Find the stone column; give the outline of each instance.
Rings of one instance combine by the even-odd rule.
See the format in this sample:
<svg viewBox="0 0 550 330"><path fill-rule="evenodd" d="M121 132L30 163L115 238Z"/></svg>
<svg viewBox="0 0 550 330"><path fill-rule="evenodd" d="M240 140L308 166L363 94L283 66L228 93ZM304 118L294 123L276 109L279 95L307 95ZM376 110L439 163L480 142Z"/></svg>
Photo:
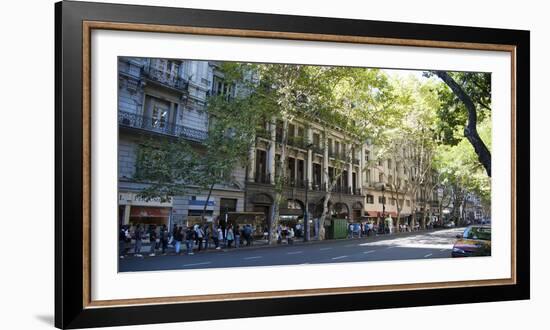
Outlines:
<svg viewBox="0 0 550 330"><path fill-rule="evenodd" d="M274 116L269 124L271 137L270 142L268 153L268 157L267 158L268 164L267 168L269 169L270 183L273 184L275 183L275 159L276 141L275 143L276 137L276 117Z"/></svg>

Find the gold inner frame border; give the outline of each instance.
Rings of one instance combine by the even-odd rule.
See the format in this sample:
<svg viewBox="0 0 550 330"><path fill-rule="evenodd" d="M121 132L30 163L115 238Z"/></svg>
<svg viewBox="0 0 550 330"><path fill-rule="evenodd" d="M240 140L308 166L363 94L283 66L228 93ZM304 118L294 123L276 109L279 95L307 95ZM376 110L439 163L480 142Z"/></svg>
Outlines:
<svg viewBox="0 0 550 330"><path fill-rule="evenodd" d="M83 33L82 45L83 57L82 69L83 89L82 105L83 145L83 215L83 308L117 307L141 305L187 303L275 298L311 296L376 292L401 291L504 285L516 285L516 280L516 132L516 45L510 45L457 42L426 40L387 38L287 32L182 26L94 21L82 21ZM511 58L511 198L511 277L500 279L385 285L362 286L312 289L214 294L181 296L107 300L91 300L91 130L91 34L93 30L113 30L135 32L169 33L220 36L332 42L421 47L497 51L510 52Z"/></svg>

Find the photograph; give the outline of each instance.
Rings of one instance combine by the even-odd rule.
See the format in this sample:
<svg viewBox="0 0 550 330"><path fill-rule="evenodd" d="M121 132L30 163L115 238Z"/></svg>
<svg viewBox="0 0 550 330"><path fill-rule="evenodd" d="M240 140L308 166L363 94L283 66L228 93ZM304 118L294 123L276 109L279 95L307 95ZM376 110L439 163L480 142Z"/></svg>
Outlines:
<svg viewBox="0 0 550 330"><path fill-rule="evenodd" d="M118 223L118 272L130 272L347 263L389 262L402 260L471 257L491 258L491 147L492 143L491 72L480 72L278 63L242 62L201 59L118 56L117 119L118 219L107 220Z"/></svg>

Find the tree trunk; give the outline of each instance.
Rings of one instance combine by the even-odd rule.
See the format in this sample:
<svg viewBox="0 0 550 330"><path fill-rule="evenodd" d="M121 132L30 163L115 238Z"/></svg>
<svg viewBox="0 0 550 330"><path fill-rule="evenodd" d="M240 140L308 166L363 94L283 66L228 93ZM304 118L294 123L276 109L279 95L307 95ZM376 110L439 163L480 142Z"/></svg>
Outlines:
<svg viewBox="0 0 550 330"><path fill-rule="evenodd" d="M205 221L207 208L208 203L210 198L215 184L213 183L212 183L209 188L209 190L206 201L205 200L205 205L204 205L201 217L201 221L204 225Z"/></svg>
<svg viewBox="0 0 550 330"><path fill-rule="evenodd" d="M276 175L275 180L275 194L274 203L272 207L272 213L270 226L269 239L269 244L277 243L277 231L279 223L280 205L283 199L284 182L286 177L286 152L287 150L286 145L288 137L288 120L284 118L283 122L283 126L281 144L281 153L279 161L275 166L279 166L279 175Z"/></svg>
<svg viewBox="0 0 550 330"><path fill-rule="evenodd" d="M468 122L464 129L464 135L472 145L477 155L480 162L486 170L488 176L491 177L491 156L490 152L480 137L477 131L477 115L476 108L472 100L461 87L447 72L441 71L435 71L435 74L445 82L450 87L453 92L461 101L465 106L468 112Z"/></svg>
<svg viewBox="0 0 550 330"><path fill-rule="evenodd" d="M325 193L323 204L323 211L319 220L319 231L318 240L322 240L325 239L325 230L324 225L326 217L328 214L328 202L330 201L331 195L331 189L327 189L329 190Z"/></svg>

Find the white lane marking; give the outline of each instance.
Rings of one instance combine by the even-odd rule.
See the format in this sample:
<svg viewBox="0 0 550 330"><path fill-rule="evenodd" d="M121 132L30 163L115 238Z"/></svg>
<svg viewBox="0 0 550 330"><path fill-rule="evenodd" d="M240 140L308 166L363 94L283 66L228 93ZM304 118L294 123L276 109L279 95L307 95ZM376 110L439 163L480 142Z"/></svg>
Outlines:
<svg viewBox="0 0 550 330"><path fill-rule="evenodd" d="M424 258L428 258L428 257L432 256L432 253L425 255Z"/></svg>
<svg viewBox="0 0 550 330"><path fill-rule="evenodd" d="M246 257L242 259L244 260L249 260L262 258L262 256L254 256L252 257Z"/></svg>
<svg viewBox="0 0 550 330"><path fill-rule="evenodd" d="M323 251L333 249L331 247L328 247L324 248L320 248L320 251Z"/></svg>
<svg viewBox="0 0 550 330"><path fill-rule="evenodd" d="M441 249L440 252L448 251L448 249Z"/></svg>
<svg viewBox="0 0 550 330"><path fill-rule="evenodd" d="M363 252L365 254L367 254L375 252L375 250L372 250Z"/></svg>
<svg viewBox="0 0 550 330"><path fill-rule="evenodd" d="M194 266L205 265L213 263L211 262L201 262L199 263L194 263L188 264L184 264L183 267Z"/></svg>
<svg viewBox="0 0 550 330"><path fill-rule="evenodd" d="M336 257L332 258L332 260L336 260L348 257L349 256L338 256L340 257Z"/></svg>
<svg viewBox="0 0 550 330"><path fill-rule="evenodd" d="M286 254L291 255L303 253L303 251L295 251L293 252L289 252Z"/></svg>
<svg viewBox="0 0 550 330"><path fill-rule="evenodd" d="M391 246L389 247L385 248L387 249L392 249L397 247L395 246Z"/></svg>

